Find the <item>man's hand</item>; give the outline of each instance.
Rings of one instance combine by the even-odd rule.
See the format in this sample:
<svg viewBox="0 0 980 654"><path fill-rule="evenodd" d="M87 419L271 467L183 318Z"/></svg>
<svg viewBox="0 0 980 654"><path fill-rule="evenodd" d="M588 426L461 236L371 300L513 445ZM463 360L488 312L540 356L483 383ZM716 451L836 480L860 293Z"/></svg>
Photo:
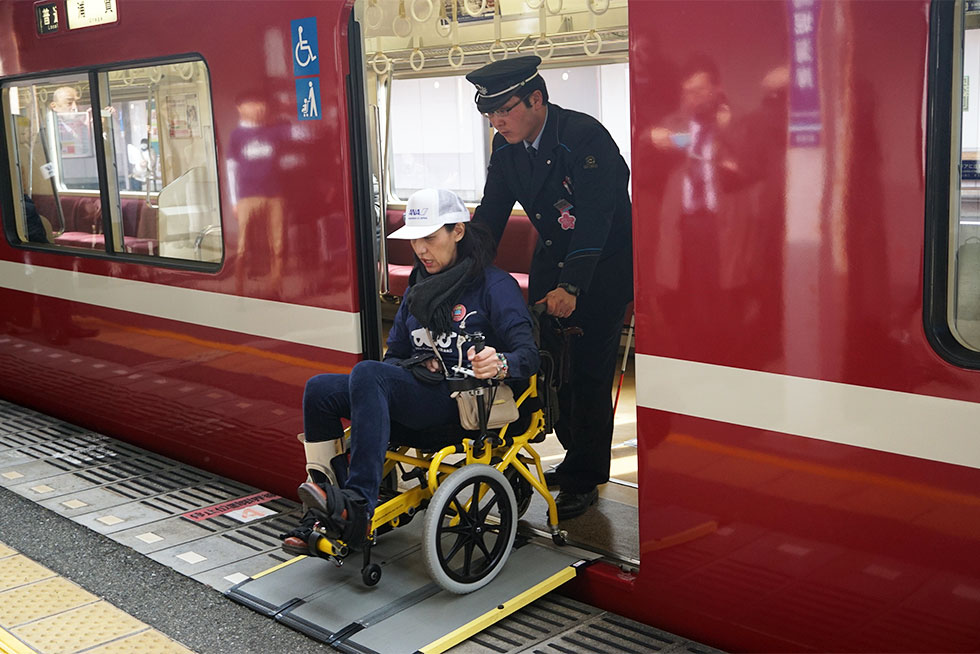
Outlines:
<svg viewBox="0 0 980 654"><path fill-rule="evenodd" d="M498 374L501 365L498 359L496 350L492 346L487 346L477 354L474 347L470 347L467 352L467 357L471 364L472 369L476 378L481 379L488 379L494 377Z"/></svg>
<svg viewBox="0 0 980 654"><path fill-rule="evenodd" d="M559 318L567 318L573 313L576 307L577 297L569 293L562 288L556 288L548 293L539 303L546 303L546 313Z"/></svg>
<svg viewBox="0 0 980 654"><path fill-rule="evenodd" d="M442 366L438 358L433 357L424 361L424 365L430 372L434 373L438 373L442 372Z"/></svg>

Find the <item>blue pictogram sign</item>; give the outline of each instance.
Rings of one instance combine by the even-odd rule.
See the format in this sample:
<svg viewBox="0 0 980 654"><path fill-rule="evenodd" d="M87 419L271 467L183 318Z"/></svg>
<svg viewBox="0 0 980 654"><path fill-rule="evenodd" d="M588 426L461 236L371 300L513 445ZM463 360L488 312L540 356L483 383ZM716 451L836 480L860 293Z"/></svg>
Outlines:
<svg viewBox="0 0 980 654"><path fill-rule="evenodd" d="M294 76L310 76L319 74L319 64L316 17L291 20L292 51L293 59Z"/></svg>
<svg viewBox="0 0 980 654"><path fill-rule="evenodd" d="M296 90L298 117L299 120L321 120L321 112L320 89L319 78L304 78L295 80L296 84Z"/></svg>

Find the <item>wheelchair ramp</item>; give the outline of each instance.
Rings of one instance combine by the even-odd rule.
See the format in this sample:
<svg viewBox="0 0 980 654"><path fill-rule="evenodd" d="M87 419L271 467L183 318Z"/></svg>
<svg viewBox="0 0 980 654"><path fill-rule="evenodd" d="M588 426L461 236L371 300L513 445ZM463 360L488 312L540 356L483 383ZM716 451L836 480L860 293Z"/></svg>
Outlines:
<svg viewBox="0 0 980 654"><path fill-rule="evenodd" d="M360 578L361 555L354 553L341 568L320 558L299 557L242 582L225 592L230 598L344 652L363 654L405 654L442 652L476 634L574 577L578 567L596 556L573 548L558 548L529 541L514 549L499 575L484 588L466 595L456 595L440 589L429 577L421 553L421 518L381 537L372 551L372 562L382 565L382 578L376 586L367 587Z"/></svg>

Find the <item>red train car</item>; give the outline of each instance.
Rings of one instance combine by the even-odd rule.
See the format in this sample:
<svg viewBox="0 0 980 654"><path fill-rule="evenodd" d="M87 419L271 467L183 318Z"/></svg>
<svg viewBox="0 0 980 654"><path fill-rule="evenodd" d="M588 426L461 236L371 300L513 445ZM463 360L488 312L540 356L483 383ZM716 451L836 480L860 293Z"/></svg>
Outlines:
<svg viewBox="0 0 980 654"><path fill-rule="evenodd" d="M287 495L302 472L299 402L306 377L380 355L385 299L404 288L405 252L386 248L381 236L411 190L437 184L479 201L490 133L475 110L464 73L506 53L540 53L553 101L600 116L631 163L634 210L639 568L592 565L575 583L575 592L601 606L719 647L739 651L975 651L980 645L980 376L980 236L977 231L980 19L972 2L708 2L452 0L171 3L0 1L0 20L10 35L0 46L4 149L0 299L8 335L0 338L0 395L190 463ZM500 253L520 280L531 232L517 209Z"/></svg>

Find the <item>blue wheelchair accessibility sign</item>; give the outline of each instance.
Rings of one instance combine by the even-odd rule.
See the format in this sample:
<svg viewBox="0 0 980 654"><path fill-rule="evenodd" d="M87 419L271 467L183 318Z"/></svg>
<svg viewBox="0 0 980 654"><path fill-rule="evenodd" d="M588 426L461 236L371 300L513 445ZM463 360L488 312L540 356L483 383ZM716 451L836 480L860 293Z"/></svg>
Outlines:
<svg viewBox="0 0 980 654"><path fill-rule="evenodd" d="M316 17L291 20L292 47L294 76L307 76L319 74L319 64Z"/></svg>
<svg viewBox="0 0 980 654"><path fill-rule="evenodd" d="M320 86L318 78L310 79L310 78L296 80L296 90L298 117L299 120L321 120Z"/></svg>

